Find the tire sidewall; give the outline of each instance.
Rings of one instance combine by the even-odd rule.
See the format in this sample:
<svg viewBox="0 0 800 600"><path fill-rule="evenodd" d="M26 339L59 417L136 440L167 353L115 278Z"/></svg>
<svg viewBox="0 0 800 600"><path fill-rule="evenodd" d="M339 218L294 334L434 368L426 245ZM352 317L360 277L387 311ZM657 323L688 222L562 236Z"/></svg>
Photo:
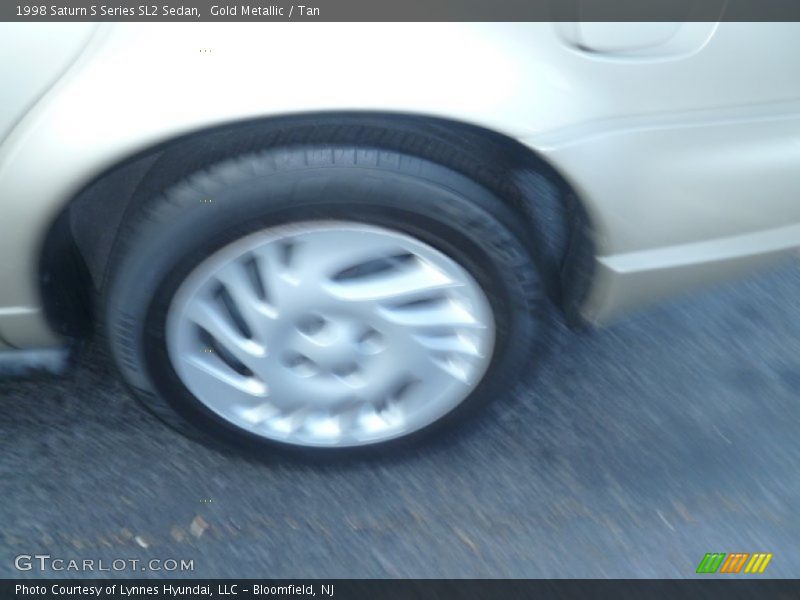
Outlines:
<svg viewBox="0 0 800 600"><path fill-rule="evenodd" d="M284 153L284 168L268 153L236 161L215 172L189 179L166 193L141 213L141 222L113 273L106 305L109 338L116 361L147 407L171 425L185 431L184 420L211 436L253 448L274 447L305 451L309 450L258 436L228 423L194 397L175 372L166 348L165 324L172 297L190 272L212 253L256 231L300 221L354 221L401 231L438 249L464 267L480 285L492 305L496 327L494 356L484 378L471 395L442 419L409 436L378 444L387 446L408 441L471 414L488 401L508 390L510 383L527 371L535 342L545 337L544 299L540 282L514 215L494 194L451 170L419 160L392 163L390 167L353 165L312 167L287 160ZM266 172L258 172L266 164Z"/></svg>

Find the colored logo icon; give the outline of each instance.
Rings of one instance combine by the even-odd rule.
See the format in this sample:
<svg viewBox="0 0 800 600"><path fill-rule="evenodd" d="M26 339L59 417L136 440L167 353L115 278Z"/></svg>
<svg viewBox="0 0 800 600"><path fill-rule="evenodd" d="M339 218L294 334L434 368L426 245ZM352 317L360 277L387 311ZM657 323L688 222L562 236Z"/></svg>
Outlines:
<svg viewBox="0 0 800 600"><path fill-rule="evenodd" d="M764 572L767 566L773 557L773 553L706 553L697 568L696 572L702 574L736 574L740 573L753 574L760 574Z"/></svg>

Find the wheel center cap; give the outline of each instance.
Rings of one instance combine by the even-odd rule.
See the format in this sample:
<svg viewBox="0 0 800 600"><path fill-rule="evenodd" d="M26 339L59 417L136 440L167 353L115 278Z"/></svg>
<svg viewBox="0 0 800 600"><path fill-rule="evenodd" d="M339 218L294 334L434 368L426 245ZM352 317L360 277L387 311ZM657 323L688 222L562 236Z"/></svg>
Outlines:
<svg viewBox="0 0 800 600"><path fill-rule="evenodd" d="M373 337L381 335L358 320L341 316L334 317L308 313L297 320L296 331L290 344L286 364L301 376L306 377L311 374L316 375L331 375L341 378L346 378L364 370L365 362L372 348L364 344L365 339L369 342Z"/></svg>

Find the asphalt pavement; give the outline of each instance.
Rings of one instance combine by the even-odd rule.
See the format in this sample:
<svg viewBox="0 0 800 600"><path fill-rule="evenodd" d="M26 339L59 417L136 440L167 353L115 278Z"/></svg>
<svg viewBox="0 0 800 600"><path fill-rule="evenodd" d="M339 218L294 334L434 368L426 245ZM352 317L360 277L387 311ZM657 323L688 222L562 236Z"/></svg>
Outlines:
<svg viewBox="0 0 800 600"><path fill-rule="evenodd" d="M16 571L16 556L42 554L67 560L193 560L193 572L121 571L117 575L148 577L690 577L706 552L772 552L765 577L800 577L800 265L794 263L754 278L678 299L602 330L566 334L559 350L541 360L530 388L501 398L478 424L432 444L394 457L316 465L278 459L259 461L210 449L179 436L139 408L118 381L100 345L89 345L67 376L0 382L0 577L105 576L115 572Z"/></svg>

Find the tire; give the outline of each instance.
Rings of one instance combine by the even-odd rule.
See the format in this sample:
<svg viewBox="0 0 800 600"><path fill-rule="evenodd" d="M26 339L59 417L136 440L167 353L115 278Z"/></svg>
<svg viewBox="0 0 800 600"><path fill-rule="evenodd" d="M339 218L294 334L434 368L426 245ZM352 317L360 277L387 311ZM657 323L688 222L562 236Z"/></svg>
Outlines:
<svg viewBox="0 0 800 600"><path fill-rule="evenodd" d="M278 449L325 455L395 446L416 441L477 412L485 404L508 393L530 369L536 350L546 343L551 319L523 220L492 192L449 168L400 153L357 147L310 145L269 150L232 159L193 174L128 214L110 264L110 278L104 299L105 328L112 355L122 375L146 407L174 429L207 442L232 444L262 453ZM303 232L336 229L340 222L421 244L446 264L455 263L476 283L490 309L493 331L492 351L482 378L472 384L471 392L435 420L406 433L371 443L329 445L294 443L239 426L210 406L220 395L201 401L189 388L195 385L188 375L178 374L182 364L173 347L180 335L167 333L184 322L175 316L184 289L209 262L252 237L299 229ZM238 370L237 361L217 345L211 348L225 364Z"/></svg>

